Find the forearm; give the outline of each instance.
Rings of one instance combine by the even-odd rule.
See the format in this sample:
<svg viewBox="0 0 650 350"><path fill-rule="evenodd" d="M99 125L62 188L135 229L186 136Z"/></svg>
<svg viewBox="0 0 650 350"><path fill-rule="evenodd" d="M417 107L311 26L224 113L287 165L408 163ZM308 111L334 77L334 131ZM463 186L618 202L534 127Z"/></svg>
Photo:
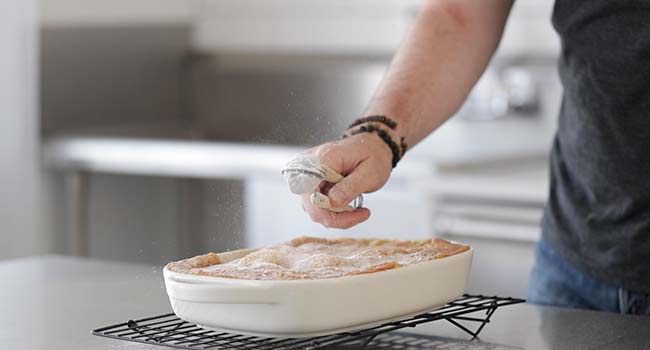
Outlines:
<svg viewBox="0 0 650 350"><path fill-rule="evenodd" d="M395 56L381 84L370 102L366 115L386 115L398 122L398 126L395 132L411 146L416 144L454 114L462 104L471 89L485 69L498 45L513 0L427 0L417 17L409 34Z"/></svg>
<svg viewBox="0 0 650 350"><path fill-rule="evenodd" d="M407 145L414 145L454 114L484 70L497 46L513 0L424 0L425 4L415 21L413 28L395 57L367 110L366 115L386 115L398 123L396 129L372 124L381 124L386 121L371 123L350 131L349 137L324 144L306 151L310 155L317 157L324 164L345 176L341 181L325 191L333 207L345 206L360 194L376 191L384 185L391 174L392 164L400 158L398 144L403 136ZM305 192L302 196L303 207L313 220L327 227L348 228L368 219L370 212L366 207L349 212L336 213L316 206L309 200L310 194ZM378 137L369 133L369 127L373 127ZM380 131L392 134L381 136Z"/></svg>

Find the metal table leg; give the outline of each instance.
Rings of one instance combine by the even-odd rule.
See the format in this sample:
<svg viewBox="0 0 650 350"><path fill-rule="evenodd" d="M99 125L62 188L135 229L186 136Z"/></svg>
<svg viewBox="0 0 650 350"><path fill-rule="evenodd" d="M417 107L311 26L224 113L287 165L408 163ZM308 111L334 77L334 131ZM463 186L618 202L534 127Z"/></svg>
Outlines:
<svg viewBox="0 0 650 350"><path fill-rule="evenodd" d="M66 227L68 234L68 249L70 254L76 256L88 256L88 249L89 245L88 238L88 188L89 174L82 172L69 172L64 175L64 191L66 210Z"/></svg>

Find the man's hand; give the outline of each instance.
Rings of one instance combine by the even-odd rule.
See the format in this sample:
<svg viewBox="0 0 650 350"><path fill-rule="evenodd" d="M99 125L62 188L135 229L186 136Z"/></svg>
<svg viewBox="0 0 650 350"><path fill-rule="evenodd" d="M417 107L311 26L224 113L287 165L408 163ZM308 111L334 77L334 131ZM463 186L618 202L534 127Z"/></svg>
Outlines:
<svg viewBox="0 0 650 350"><path fill-rule="evenodd" d="M345 176L342 181L332 186L323 186L320 190L330 198L333 207L345 206L360 194L373 192L381 188L389 178L392 168L391 164L392 154L389 147L374 133L363 133L338 141L332 142L307 150L304 154L317 156L322 163ZM366 220L370 217L370 212L366 207L350 212L335 213L328 210L315 207L309 200L310 194L302 194L302 204L304 209L314 221L320 223L326 227L347 229Z"/></svg>

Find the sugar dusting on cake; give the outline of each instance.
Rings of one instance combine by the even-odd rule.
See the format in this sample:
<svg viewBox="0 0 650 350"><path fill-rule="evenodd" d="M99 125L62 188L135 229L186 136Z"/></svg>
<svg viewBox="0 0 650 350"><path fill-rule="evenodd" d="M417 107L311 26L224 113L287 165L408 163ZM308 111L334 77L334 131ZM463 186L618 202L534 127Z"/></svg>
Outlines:
<svg viewBox="0 0 650 350"><path fill-rule="evenodd" d="M168 264L168 268L172 271L197 275L252 280L282 280L323 279L377 272L447 257L469 250L469 246L462 245L436 238L430 240L410 241L366 239L329 239L309 237L300 237L288 242L271 246L254 251L239 259L226 262L221 262L217 254L211 253Z"/></svg>

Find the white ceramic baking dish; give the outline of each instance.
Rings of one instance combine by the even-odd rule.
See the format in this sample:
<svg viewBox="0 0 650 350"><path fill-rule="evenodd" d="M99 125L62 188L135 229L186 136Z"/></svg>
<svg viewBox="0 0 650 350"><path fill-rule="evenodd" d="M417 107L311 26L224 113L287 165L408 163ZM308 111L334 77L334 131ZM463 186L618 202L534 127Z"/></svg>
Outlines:
<svg viewBox="0 0 650 350"><path fill-rule="evenodd" d="M351 330L378 324L398 318L435 309L462 295L467 283L473 253L472 249L453 256L375 273L316 280L258 281L188 275L164 269L165 286L174 312L182 319L206 328L251 335L274 337L309 337ZM244 256L254 250L241 250L219 254L223 262Z"/></svg>

